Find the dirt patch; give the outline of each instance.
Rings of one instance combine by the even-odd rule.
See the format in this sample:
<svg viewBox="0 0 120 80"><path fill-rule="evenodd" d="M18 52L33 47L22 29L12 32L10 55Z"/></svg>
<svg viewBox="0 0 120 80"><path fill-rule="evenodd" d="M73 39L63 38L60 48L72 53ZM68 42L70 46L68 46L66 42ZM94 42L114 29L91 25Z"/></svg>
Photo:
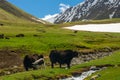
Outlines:
<svg viewBox="0 0 120 80"><path fill-rule="evenodd" d="M22 65L22 61L23 61L20 56L21 53L19 51L5 50L0 50L0 69L7 68L11 68L17 66L21 66Z"/></svg>

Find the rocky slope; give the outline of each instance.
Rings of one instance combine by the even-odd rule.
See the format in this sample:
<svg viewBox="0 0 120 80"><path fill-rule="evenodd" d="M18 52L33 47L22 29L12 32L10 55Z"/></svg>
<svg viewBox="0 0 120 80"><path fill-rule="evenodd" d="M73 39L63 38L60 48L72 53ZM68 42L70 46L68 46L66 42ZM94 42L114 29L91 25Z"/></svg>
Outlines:
<svg viewBox="0 0 120 80"><path fill-rule="evenodd" d="M55 18L57 19L53 22L56 23L58 23L69 22L81 20L85 21L86 20L90 20L97 19L97 20L101 19L116 18L120 18L120 0L85 0L85 1L75 6L68 8L65 12L61 13L57 16Z"/></svg>

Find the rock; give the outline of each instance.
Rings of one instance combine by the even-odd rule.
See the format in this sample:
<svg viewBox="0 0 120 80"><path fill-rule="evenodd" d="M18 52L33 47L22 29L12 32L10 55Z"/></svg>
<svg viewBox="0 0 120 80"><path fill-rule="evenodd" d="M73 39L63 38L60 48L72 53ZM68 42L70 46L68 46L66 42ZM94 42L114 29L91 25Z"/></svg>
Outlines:
<svg viewBox="0 0 120 80"><path fill-rule="evenodd" d="M89 79L91 80L95 80L101 76L102 75L98 74L93 76Z"/></svg>
<svg viewBox="0 0 120 80"><path fill-rule="evenodd" d="M90 70L97 71L95 70L99 70L101 69L95 66L91 66L90 69Z"/></svg>
<svg viewBox="0 0 120 80"><path fill-rule="evenodd" d="M108 52L101 52L102 51L98 52L100 51L90 52L80 52L80 53L79 57L74 59L73 57L72 64L72 65L77 64L79 64L90 61L91 60L93 60L101 58L105 56L108 56L112 54L112 52L109 52L111 50L108 50ZM108 48L107 47L107 49L108 49Z"/></svg>
<svg viewBox="0 0 120 80"><path fill-rule="evenodd" d="M81 72L77 71L79 72L73 72L72 75L73 77L77 77L81 75L83 73Z"/></svg>

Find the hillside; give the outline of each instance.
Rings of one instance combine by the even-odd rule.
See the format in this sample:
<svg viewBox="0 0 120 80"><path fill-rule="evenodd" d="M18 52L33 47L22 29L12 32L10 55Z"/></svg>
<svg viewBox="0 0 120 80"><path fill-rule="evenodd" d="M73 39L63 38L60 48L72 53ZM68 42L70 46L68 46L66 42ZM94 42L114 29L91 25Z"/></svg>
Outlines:
<svg viewBox="0 0 120 80"><path fill-rule="evenodd" d="M30 21L35 22L46 23L44 21L40 20L33 16L25 12L11 4L5 0L0 0L0 21L5 22L3 21L8 22L15 22L13 21L18 22L22 22L29 21L32 22Z"/></svg>
<svg viewBox="0 0 120 80"><path fill-rule="evenodd" d="M110 19L113 18L120 18L120 0L113 0L115 1L111 0L85 0L84 2L80 3L77 5L69 8L65 11L64 12L59 14L59 15L55 17L55 19L54 23L59 23L70 22L82 20L82 21L93 20L109 19L110 17Z"/></svg>

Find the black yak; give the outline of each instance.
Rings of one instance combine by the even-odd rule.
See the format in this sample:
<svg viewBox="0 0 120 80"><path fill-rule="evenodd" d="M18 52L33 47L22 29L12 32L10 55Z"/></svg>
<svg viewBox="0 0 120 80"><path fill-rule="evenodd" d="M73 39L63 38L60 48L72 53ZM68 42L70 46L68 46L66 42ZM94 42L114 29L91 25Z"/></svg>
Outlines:
<svg viewBox="0 0 120 80"><path fill-rule="evenodd" d="M0 26L3 26L5 24L1 23L0 22Z"/></svg>
<svg viewBox="0 0 120 80"><path fill-rule="evenodd" d="M0 39L4 39L4 34L0 34Z"/></svg>
<svg viewBox="0 0 120 80"><path fill-rule="evenodd" d="M51 67L54 68L54 64L58 62L60 66L60 69L62 64L67 64L67 68L71 68L70 67L71 60L75 57L78 57L78 52L77 51L67 50L62 50L64 51L60 50L62 51L58 50L52 50L50 53L49 57L51 62Z"/></svg>
<svg viewBox="0 0 120 80"><path fill-rule="evenodd" d="M24 57L23 64L26 71L30 70L29 69L29 68L33 68L34 70L38 68L37 67L36 65L40 65L45 63L44 62L43 55L39 55L36 54L32 55L27 55Z"/></svg>
<svg viewBox="0 0 120 80"><path fill-rule="evenodd" d="M16 37L24 37L24 34L17 34Z"/></svg>

